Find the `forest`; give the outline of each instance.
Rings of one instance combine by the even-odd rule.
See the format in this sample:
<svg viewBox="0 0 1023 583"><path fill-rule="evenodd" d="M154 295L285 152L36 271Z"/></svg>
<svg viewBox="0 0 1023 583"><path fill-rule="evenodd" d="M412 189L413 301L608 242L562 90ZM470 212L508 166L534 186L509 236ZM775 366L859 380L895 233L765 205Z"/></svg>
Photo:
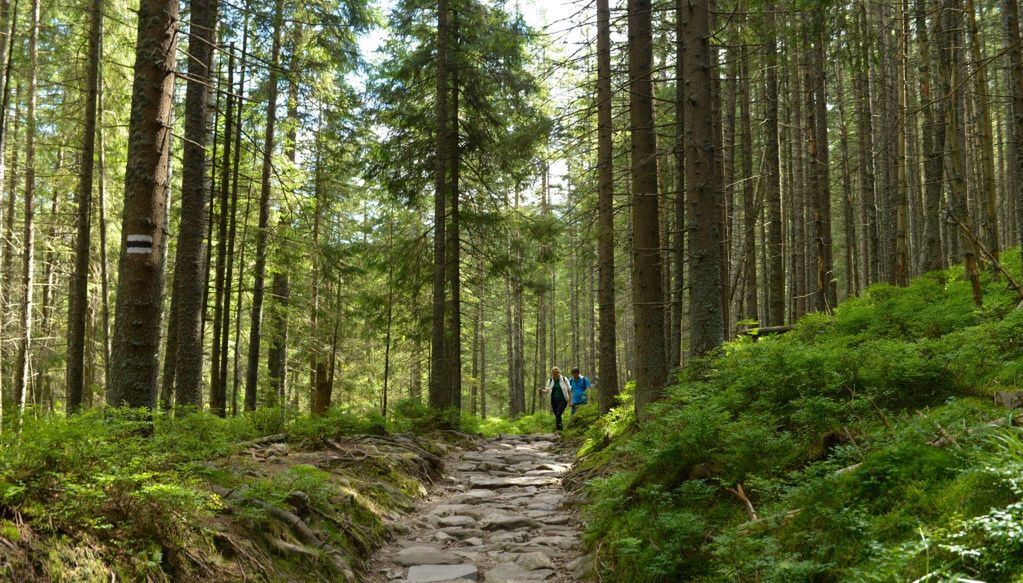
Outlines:
<svg viewBox="0 0 1023 583"><path fill-rule="evenodd" d="M68 0L0 0L0 581L618 581L1023 581L1023 95L1023 47L1018 0L274 0Z"/></svg>

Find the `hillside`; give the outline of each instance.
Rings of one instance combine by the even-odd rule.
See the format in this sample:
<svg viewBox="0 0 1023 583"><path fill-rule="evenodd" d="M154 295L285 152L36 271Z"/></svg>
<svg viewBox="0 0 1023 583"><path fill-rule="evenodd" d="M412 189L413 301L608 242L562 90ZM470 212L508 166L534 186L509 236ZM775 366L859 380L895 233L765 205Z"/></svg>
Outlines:
<svg viewBox="0 0 1023 583"><path fill-rule="evenodd" d="M1018 409L1023 372L1023 315L1005 281L984 273L984 308L975 308L961 268L919 276L907 289L880 285L839 306L833 315L816 314L805 317L788 334L762 337L748 336L726 344L716 355L688 363L665 399L635 429L630 398L604 418L578 418L568 432L581 441L581 458L572 480L583 496L589 525L585 535L602 568L617 581L903 581L956 580L1015 581L1023 578L1023 430L1016 428ZM1019 256L1014 251L1005 260L1011 272L1019 273Z"/></svg>

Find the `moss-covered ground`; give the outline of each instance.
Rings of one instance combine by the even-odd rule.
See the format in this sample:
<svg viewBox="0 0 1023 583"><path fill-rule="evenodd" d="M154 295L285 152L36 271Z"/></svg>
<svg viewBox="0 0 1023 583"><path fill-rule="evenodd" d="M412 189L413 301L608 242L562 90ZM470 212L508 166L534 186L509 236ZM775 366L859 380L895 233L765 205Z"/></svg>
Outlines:
<svg viewBox="0 0 1023 583"><path fill-rule="evenodd" d="M742 337L725 345L718 354L687 364L659 403L637 425L627 390L619 407L601 419L591 410L573 420L566 433L580 446L580 460L571 481L583 496L588 524L586 539L604 573L619 582L730 581L1023 581L1023 430L1015 426L1017 412L996 403L995 393L1023 390L1023 311L1016 306L1017 292L1002 278L984 273L984 307L976 307L960 267L919 277L906 289L880 285L839 306L834 314L807 315L786 335ZM1013 251L1005 259L1011 273L1020 273L1019 254Z"/></svg>

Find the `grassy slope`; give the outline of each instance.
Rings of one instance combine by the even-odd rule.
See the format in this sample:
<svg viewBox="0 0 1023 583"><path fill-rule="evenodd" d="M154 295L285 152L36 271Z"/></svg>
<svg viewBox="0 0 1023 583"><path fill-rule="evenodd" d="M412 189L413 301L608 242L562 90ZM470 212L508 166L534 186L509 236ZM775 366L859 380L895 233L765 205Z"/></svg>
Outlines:
<svg viewBox="0 0 1023 583"><path fill-rule="evenodd" d="M691 364L638 430L633 423L629 400L602 420L591 415L576 420L568 432L585 439L575 480L585 484L588 542L615 581L742 581L937 580L962 576L990 581L1023 580L1023 505L1023 443L1018 429L987 425L1009 417L1009 410L994 406L992 392L1023 387L1023 310L1012 310L1015 293L985 274L985 306L976 309L960 268L917 278L907 290L880 285L841 305L834 316L810 315L788 334L755 341L746 337L726 345L718 356ZM1013 251L1006 259L1011 271L1019 274L1019 255ZM754 520L739 491L739 485L757 515Z"/></svg>
<svg viewBox="0 0 1023 583"><path fill-rule="evenodd" d="M443 442L460 438L447 432L428 439L405 438L397 447L387 432L417 429L422 419L399 418L387 423L380 417L349 415L335 410L323 418L282 419L281 411L270 409L248 417L223 420L204 413L177 419L157 415L152 438L143 436L130 411L90 411L69 420L59 416L27 421L19 439L11 430L0 436L0 581L110 581L115 573L118 580L187 581L352 581L369 552L384 541L402 513L409 511L438 467L424 461L449 450ZM299 515L322 544L313 544L275 514L279 509ZM254 444L253 439L284 432L284 443ZM432 453L415 452L420 445Z"/></svg>

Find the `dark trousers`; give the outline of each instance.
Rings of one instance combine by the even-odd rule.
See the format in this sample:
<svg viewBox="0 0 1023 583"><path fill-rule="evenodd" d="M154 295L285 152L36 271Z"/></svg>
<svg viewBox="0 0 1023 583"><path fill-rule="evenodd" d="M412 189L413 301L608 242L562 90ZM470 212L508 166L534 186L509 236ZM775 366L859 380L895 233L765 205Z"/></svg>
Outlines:
<svg viewBox="0 0 1023 583"><path fill-rule="evenodd" d="M563 429L562 415L568 405L567 400L563 399L551 398L551 406L555 417L556 425L556 429L559 430Z"/></svg>

